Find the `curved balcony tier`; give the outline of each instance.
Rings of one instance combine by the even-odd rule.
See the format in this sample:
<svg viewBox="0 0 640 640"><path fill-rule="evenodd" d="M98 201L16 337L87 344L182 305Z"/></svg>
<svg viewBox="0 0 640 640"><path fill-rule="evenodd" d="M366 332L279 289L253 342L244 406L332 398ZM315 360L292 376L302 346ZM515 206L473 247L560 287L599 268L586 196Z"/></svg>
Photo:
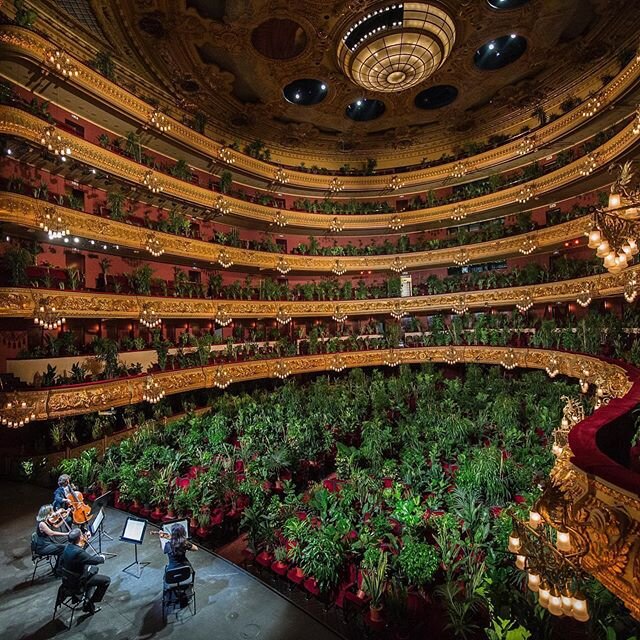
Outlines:
<svg viewBox="0 0 640 640"><path fill-rule="evenodd" d="M230 318L287 318L330 317L339 312L341 316L392 315L399 317L406 314L454 310L462 306L471 310L480 310L489 308L514 307L525 297L533 303L572 302L587 298L586 304L595 299L622 295L630 284L634 287L640 272L640 265L635 265L618 274L609 273L562 281L498 289L465 291L433 295L357 300L305 301L277 301L198 299L133 295L31 288L0 288L0 317L33 318L43 298L62 316L68 318L93 318L138 319L144 310L155 313L159 318L195 318L213 320L218 313Z"/></svg>
<svg viewBox="0 0 640 640"><path fill-rule="evenodd" d="M477 198L437 207L393 214L344 215L316 214L288 210L284 211L235 199L228 198L233 217L246 219L280 227L295 227L328 230L337 219L345 230L403 228L408 229L424 224L450 220L458 214L458 207L465 206L467 215L466 222L471 222L474 214L484 212L520 202L524 203L541 194L554 191L583 178L584 159L582 158L539 178ZM144 166L68 134L61 129L54 129L63 144L71 149L73 159L144 188L146 183L166 195L188 203L205 207L214 207L215 192L151 170ZM0 107L0 132L27 140L40 146L45 126L42 120L13 107ZM632 148L639 139L632 122L616 135L593 152L593 161L597 168L603 168Z"/></svg>
<svg viewBox="0 0 640 640"><path fill-rule="evenodd" d="M535 131L535 146L539 147L548 145L581 126L621 98L637 81L640 74L640 56L637 56L597 93L600 106L596 113L589 116L584 115L584 103L578 106ZM148 126L154 107L112 82L66 52L78 74L65 79L86 93L114 107L143 126ZM55 48L54 44L32 31L4 24L0 29L0 39L6 50L27 58L47 70L45 62L47 52ZM172 117L165 116L170 129L162 134L210 158L220 158L220 152L225 146L186 126ZM495 149L469 157L464 161L477 170L489 169L522 156L522 139L526 136L519 136ZM435 167L402 172L402 179L406 187L412 187L448 178L452 175L456 162L450 162ZM275 164L255 159L238 151L231 150L234 168L269 181L273 179ZM346 191L379 190L388 190L389 173L366 176L339 176ZM330 177L288 169L288 185L323 191L327 189ZM582 90L587 94L594 92L591 76ZM572 93L580 92L580 88L573 86ZM401 154L408 159L407 152Z"/></svg>
<svg viewBox="0 0 640 640"><path fill-rule="evenodd" d="M468 264L519 256L533 247L536 252L552 251L567 241L581 237L588 231L592 218L588 215L563 223L524 233L495 240L426 251L379 255L355 256L317 256L277 253L238 248L175 235L115 221L17 194L0 193L0 221L38 231L45 215L60 217L71 235L108 243L132 250L146 252L150 241L161 246L166 256L203 261L208 265L218 263L222 252L227 263L252 269L276 270L284 255L290 272L334 273L338 271L358 273L364 269L372 271L389 271L396 270L408 271L428 267L453 266L461 250L465 251Z"/></svg>

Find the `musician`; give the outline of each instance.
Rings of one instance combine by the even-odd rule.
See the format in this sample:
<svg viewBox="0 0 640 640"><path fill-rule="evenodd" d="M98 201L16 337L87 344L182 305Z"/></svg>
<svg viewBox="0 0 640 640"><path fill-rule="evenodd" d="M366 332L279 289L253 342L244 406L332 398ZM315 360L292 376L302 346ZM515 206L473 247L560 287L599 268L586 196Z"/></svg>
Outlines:
<svg viewBox="0 0 640 640"><path fill-rule="evenodd" d="M56 556L56 563L54 569L54 573L58 575L61 556L64 550L67 539L67 532L57 531L51 523L52 519L56 514L51 504L41 506L36 517L36 533L34 550L36 554Z"/></svg>
<svg viewBox="0 0 640 640"><path fill-rule="evenodd" d="M197 551L197 547L186 539L186 531L183 525L179 524L174 524L171 529L171 533L169 538L161 537L160 542L163 547L163 551L168 557L168 564L164 570L171 569L181 566L187 565L191 566L189 561L186 556L186 551Z"/></svg>
<svg viewBox="0 0 640 640"><path fill-rule="evenodd" d="M94 603L101 602L111 582L110 577L98 574L96 568L94 573L90 568L95 565L103 564L105 560L105 555L90 555L83 547L86 542L86 537L80 529L74 528L68 533L68 543L61 557L61 567L72 575L85 590L85 603L82 610L92 615L99 610Z"/></svg>
<svg viewBox="0 0 640 640"><path fill-rule="evenodd" d="M69 506L70 502L67 495L69 494L71 485L70 480L70 475L64 474L58 478L58 486L54 492L53 505L54 509L65 508Z"/></svg>

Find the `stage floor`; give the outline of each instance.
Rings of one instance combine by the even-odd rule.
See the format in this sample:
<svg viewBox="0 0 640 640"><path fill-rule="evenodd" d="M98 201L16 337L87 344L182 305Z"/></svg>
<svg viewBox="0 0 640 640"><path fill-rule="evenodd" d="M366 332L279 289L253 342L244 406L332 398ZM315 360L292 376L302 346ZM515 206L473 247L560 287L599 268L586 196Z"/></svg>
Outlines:
<svg viewBox="0 0 640 640"><path fill-rule="evenodd" d="M112 542L103 540L103 550L119 554L100 566L100 572L111 577L111 585L101 605L102 609L92 617L77 609L71 630L66 629L71 613L63 607L59 610L57 620L51 621L59 581L53 577L42 577L30 585L32 570L30 539L35 527L35 516L40 505L49 502L52 496L50 492L25 484L2 482L0 488L0 636L4 640L61 638L91 640L127 640L155 638L242 640L337 640L339 636L276 592L234 565L203 550L189 555L196 572L197 615L192 616L188 609L182 610L177 618L171 614L166 625L162 623L161 606L162 578L165 559L157 537L147 534L138 551L139 560L151 562L142 571L139 579L121 571L134 559L134 547L118 540L126 517L124 513L110 508L106 511L105 530L116 539ZM39 575L43 576L49 567L40 566Z"/></svg>

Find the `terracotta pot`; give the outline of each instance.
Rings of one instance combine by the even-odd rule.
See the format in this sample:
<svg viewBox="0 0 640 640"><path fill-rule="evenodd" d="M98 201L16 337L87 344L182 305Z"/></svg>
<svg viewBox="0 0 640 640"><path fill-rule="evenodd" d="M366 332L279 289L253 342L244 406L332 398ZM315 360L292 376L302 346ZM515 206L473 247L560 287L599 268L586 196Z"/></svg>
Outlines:
<svg viewBox="0 0 640 640"><path fill-rule="evenodd" d="M382 609L382 605L375 606L377 607L371 606L370 609L370 618L372 622L380 622L382 621L382 617L381 613Z"/></svg>

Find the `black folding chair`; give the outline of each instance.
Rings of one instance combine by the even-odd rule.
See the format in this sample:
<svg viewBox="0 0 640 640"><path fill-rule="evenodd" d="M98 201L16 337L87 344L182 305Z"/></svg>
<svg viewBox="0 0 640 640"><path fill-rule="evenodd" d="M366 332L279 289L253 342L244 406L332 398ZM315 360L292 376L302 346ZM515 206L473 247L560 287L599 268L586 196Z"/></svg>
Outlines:
<svg viewBox="0 0 640 640"><path fill-rule="evenodd" d="M162 611L163 621L166 624L168 614L178 611L188 606L192 614L196 616L196 597L194 585L195 579L195 572L190 565L183 565L170 569L165 569L163 584ZM191 607L193 602L193 610Z"/></svg>
<svg viewBox="0 0 640 640"><path fill-rule="evenodd" d="M77 609L85 604L86 600L86 591L84 582L80 576L61 567L61 574L62 580L57 593L53 616L52 620L55 620L59 608L63 606L71 611L71 618L68 626L71 627L73 623L73 618Z"/></svg>
<svg viewBox="0 0 640 640"><path fill-rule="evenodd" d="M36 550L37 546L37 533L33 531L31 539L31 557L34 567L31 580L31 584L33 585L38 567L43 563L48 563L52 574L54 571L54 560L55 556L44 554L38 554Z"/></svg>

